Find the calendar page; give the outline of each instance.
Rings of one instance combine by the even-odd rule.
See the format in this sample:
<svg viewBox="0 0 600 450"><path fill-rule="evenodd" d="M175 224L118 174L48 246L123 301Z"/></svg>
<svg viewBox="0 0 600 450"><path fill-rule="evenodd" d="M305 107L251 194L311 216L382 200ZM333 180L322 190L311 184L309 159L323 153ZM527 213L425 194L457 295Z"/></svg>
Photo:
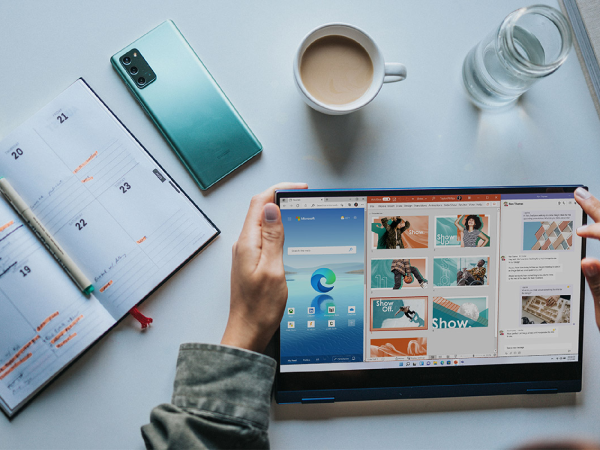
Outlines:
<svg viewBox="0 0 600 450"><path fill-rule="evenodd" d="M4 199L0 199L0 289L0 398L11 410L34 392L65 365L82 352L117 322L94 296L86 297L40 241Z"/></svg>
<svg viewBox="0 0 600 450"><path fill-rule="evenodd" d="M58 263L2 198L0 207L0 361L0 397L11 408L42 384L54 372L95 340L220 232L188 198L101 101L81 78L12 133L0 142L0 170L49 232L93 284L95 291L91 299L84 296ZM88 333L81 332L57 348L64 338L47 345L56 336L51 333L37 333L37 328L48 319L44 330L54 330L59 333L70 327L62 336L67 338L90 324ZM47 355L68 354L59 364L51 365ZM27 387L14 388L27 379ZM87 316L95 316L96 326ZM31 379L31 371L40 375Z"/></svg>

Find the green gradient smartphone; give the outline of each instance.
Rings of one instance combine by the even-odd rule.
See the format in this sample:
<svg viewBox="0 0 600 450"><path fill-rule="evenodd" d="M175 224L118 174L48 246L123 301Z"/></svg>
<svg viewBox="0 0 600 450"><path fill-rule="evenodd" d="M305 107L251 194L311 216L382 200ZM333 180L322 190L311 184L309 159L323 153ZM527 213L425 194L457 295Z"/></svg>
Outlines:
<svg viewBox="0 0 600 450"><path fill-rule="evenodd" d="M169 20L164 22L119 52L112 56L111 63L202 189L206 189L261 152L262 146L173 22Z"/></svg>

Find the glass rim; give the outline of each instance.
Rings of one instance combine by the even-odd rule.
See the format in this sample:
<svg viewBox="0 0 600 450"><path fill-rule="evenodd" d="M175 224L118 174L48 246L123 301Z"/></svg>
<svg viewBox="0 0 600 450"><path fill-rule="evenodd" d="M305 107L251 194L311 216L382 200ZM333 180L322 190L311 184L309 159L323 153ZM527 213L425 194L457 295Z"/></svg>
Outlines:
<svg viewBox="0 0 600 450"><path fill-rule="evenodd" d="M514 60L516 66L520 69L533 75L543 76L553 72L564 63L571 49L573 41L571 28L567 20L561 12L554 8L546 5L534 5L521 8L508 15L501 24L498 33L498 42L499 48L504 49ZM513 34L516 23L524 16L530 14L536 14L545 18L555 25L562 39L561 48L557 57L547 64L536 64L524 56L516 47Z"/></svg>

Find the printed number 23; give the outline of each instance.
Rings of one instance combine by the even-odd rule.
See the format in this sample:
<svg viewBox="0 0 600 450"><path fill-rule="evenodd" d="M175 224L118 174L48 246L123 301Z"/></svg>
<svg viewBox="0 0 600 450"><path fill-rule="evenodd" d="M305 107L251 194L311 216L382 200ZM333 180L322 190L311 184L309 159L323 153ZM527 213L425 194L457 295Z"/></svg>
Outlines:
<svg viewBox="0 0 600 450"><path fill-rule="evenodd" d="M120 191L121 189L122 193L126 193L132 187L128 184L130 183L125 182L121 187L120 185Z"/></svg>
<svg viewBox="0 0 600 450"><path fill-rule="evenodd" d="M75 223L75 227L76 226L78 230L83 230L81 229L87 225L87 223L83 220L85 219L80 219L79 221Z"/></svg>

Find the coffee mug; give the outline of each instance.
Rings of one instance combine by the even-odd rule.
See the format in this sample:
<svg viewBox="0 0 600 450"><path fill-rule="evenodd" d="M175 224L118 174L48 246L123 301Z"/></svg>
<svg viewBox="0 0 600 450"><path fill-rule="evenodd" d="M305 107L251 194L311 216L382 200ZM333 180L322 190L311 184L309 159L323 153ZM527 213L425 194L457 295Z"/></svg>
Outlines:
<svg viewBox="0 0 600 450"><path fill-rule="evenodd" d="M294 76L296 84L304 101L315 110L330 115L341 115L353 112L365 106L375 98L384 83L400 81L406 79L406 67L399 63L386 63L377 45L367 33L352 25L340 23L321 25L309 33L302 41L296 53L294 61Z"/></svg>

